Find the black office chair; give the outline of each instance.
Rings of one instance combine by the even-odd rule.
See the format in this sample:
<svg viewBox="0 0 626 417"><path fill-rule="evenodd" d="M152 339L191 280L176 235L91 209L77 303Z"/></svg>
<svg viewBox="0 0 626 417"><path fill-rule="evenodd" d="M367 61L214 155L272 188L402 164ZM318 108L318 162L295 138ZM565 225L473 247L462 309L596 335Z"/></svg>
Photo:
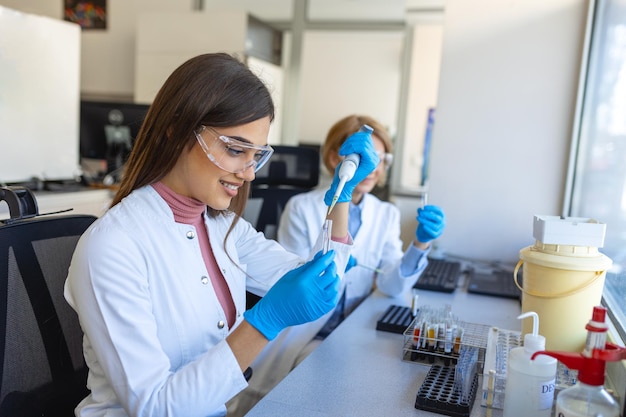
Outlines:
<svg viewBox="0 0 626 417"><path fill-rule="evenodd" d="M77 316L64 299L63 288L75 246L81 234L92 224L96 217L88 215L62 215L38 216L36 201L30 191L13 187L0 188L0 204L4 199L9 205L11 218L0 221L0 363L3 367L0 382L0 417L59 416L73 416L74 407L89 393L86 387L87 370L82 351L82 333Z"/></svg>
<svg viewBox="0 0 626 417"><path fill-rule="evenodd" d="M320 158L319 151L310 147L298 146L273 146L274 152L269 163L258 171L252 184L250 197L243 217L254 225L256 229L263 232L268 238L275 239L279 220L285 205L292 196L313 189L319 183L320 165Z"/></svg>

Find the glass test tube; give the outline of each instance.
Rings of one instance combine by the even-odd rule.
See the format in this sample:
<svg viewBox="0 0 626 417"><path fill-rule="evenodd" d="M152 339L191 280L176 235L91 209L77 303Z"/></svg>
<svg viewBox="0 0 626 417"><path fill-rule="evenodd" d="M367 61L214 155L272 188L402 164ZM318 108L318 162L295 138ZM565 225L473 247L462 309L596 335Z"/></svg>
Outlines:
<svg viewBox="0 0 626 417"><path fill-rule="evenodd" d="M330 250L330 246L332 231L332 220L328 219L326 219L324 223L322 231L323 233L323 253L325 254Z"/></svg>

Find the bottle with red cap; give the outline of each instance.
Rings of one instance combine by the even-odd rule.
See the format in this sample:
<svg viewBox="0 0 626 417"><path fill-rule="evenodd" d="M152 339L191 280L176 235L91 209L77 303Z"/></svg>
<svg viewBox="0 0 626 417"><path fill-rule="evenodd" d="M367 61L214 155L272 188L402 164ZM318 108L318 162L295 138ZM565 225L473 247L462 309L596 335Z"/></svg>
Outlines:
<svg viewBox="0 0 626 417"><path fill-rule="evenodd" d="M602 306L595 306L593 309L592 318L585 327L587 331L586 343L582 354L587 357L591 357L594 349L605 349L607 330L608 332L608 326L606 322L606 317L607 309Z"/></svg>
<svg viewBox="0 0 626 417"><path fill-rule="evenodd" d="M619 404L604 387L606 362L626 359L626 348L606 342L606 334L608 327L606 323L606 309L601 306L595 306L593 312L592 319L587 325L588 334L585 348L582 353L540 351L533 354L532 359L540 355L549 355L560 361L570 369L578 370L578 380L574 386L565 389L558 394L556 400L556 416L563 417L620 417Z"/></svg>

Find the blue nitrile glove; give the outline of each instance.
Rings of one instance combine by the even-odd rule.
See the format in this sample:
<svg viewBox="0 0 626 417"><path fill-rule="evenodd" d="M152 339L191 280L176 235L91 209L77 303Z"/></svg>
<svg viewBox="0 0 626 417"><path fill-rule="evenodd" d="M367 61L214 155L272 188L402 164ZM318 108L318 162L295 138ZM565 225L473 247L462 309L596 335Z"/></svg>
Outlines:
<svg viewBox="0 0 626 417"><path fill-rule="evenodd" d="M281 330L287 327L312 321L322 316L334 308L338 300L338 293L340 282L334 261L334 250L322 255L320 251L314 259L299 267L287 273L274 284L255 306L244 312L245 319L269 340L273 340Z"/></svg>
<svg viewBox="0 0 626 417"><path fill-rule="evenodd" d="M355 187L373 171L377 166L379 162L379 157L374 147L371 137L371 133L358 131L349 136L339 149L338 154L344 156L354 153L359 154L360 158L359 164L351 180L347 181L336 203L345 202L350 202L352 199L352 193ZM340 181L339 177L340 163L336 168L330 189L326 192L324 200L326 205L330 206L337 187Z"/></svg>
<svg viewBox="0 0 626 417"><path fill-rule="evenodd" d="M355 266L357 265L357 261L356 258L351 255L350 255L344 272L347 272Z"/></svg>
<svg viewBox="0 0 626 417"><path fill-rule="evenodd" d="M445 227L445 216L442 209L440 207L433 205L427 205L422 208L421 207L417 209L417 217L418 225L416 231L416 238L418 242L427 243L441 236Z"/></svg>

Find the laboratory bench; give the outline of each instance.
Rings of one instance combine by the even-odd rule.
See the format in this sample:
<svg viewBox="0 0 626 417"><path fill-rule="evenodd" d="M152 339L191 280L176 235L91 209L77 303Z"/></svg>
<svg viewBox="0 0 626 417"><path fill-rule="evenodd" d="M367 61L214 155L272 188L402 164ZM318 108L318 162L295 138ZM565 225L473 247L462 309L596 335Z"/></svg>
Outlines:
<svg viewBox="0 0 626 417"><path fill-rule="evenodd" d="M302 417L341 416L440 416L441 414L415 408L416 396L430 369L428 364L408 361L403 359L405 335L375 329L377 322L390 306L411 306L411 294L390 298L377 291L369 297L302 362L249 411L247 417L296 415ZM521 324L517 317L522 312L519 300L482 295L470 294L463 288L457 288L452 294L421 290L417 302L418 307L428 306L438 308L450 304L455 315L465 322L520 332ZM480 404L481 388L471 409L471 417L480 417L488 415L488 410ZM489 410L492 417L501 417L502 411L498 409Z"/></svg>

